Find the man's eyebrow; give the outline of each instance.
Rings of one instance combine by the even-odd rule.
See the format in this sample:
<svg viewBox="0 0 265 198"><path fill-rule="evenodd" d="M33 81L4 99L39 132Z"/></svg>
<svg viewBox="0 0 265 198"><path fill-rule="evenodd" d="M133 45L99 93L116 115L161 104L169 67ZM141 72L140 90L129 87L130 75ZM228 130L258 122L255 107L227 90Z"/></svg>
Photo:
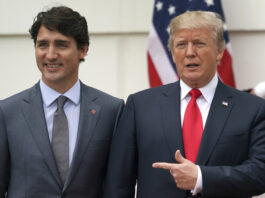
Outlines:
<svg viewBox="0 0 265 198"><path fill-rule="evenodd" d="M70 41L66 40L55 40L56 43L70 43ZM43 39L35 41L38 43L40 43L48 42L48 40L44 39Z"/></svg>
<svg viewBox="0 0 265 198"><path fill-rule="evenodd" d="M186 39L182 38L176 38L175 41L178 42L186 41Z"/></svg>
<svg viewBox="0 0 265 198"><path fill-rule="evenodd" d="M37 40L36 43L43 43L48 41L44 39L43 39L41 40Z"/></svg>
<svg viewBox="0 0 265 198"><path fill-rule="evenodd" d="M67 44L71 42L67 40L55 40L56 43L63 43Z"/></svg>

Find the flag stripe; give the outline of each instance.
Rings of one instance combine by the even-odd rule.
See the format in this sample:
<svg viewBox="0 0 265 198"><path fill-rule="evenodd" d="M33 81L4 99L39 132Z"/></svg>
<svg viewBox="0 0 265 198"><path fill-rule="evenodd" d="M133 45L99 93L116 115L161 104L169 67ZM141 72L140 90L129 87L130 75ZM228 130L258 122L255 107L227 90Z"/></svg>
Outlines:
<svg viewBox="0 0 265 198"><path fill-rule="evenodd" d="M221 64L217 67L219 76L223 82L227 82L225 83L231 86L234 87L235 87L235 82L233 76L232 64L232 60L230 55L227 49L224 52L223 59L222 57Z"/></svg>
<svg viewBox="0 0 265 198"><path fill-rule="evenodd" d="M148 52L148 72L150 77L149 80L150 87L154 87L162 85L161 79L160 78L155 68L151 58ZM150 80L151 78L152 80L152 81Z"/></svg>
<svg viewBox="0 0 265 198"><path fill-rule="evenodd" d="M151 26L151 28L149 36L148 51L151 58L154 66L160 77L162 84L165 84L176 81L178 79L176 74L173 68L172 69L172 64L171 64L165 51L163 45L156 32L153 26ZM153 82L153 78L149 78L151 83L152 80Z"/></svg>

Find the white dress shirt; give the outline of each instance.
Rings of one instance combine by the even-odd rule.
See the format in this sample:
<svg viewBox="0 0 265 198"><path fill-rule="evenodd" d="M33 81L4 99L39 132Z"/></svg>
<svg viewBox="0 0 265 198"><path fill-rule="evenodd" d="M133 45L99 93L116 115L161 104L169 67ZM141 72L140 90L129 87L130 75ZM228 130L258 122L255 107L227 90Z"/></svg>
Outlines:
<svg viewBox="0 0 265 198"><path fill-rule="evenodd" d="M44 112L50 141L51 143L52 138L52 134L53 124L54 114L57 109L57 104L56 99L61 95L65 95L68 99L64 106L64 111L66 115L68 121L69 135L69 167L70 167L72 160L76 142L78 129L79 120L80 112L80 82L78 79L77 81L73 86L73 87L63 94L60 93L56 91L48 86L41 80L40 81L40 87L43 103Z"/></svg>
<svg viewBox="0 0 265 198"><path fill-rule="evenodd" d="M210 82L205 86L198 89L201 91L202 95L198 97L196 101L200 110L202 116L203 124L203 129L205 126L209 111L215 92L218 82L217 72ZM181 123L183 127L183 123L185 111L189 102L191 98L192 97L188 94L192 88L190 87L181 80L180 79L181 95ZM202 178L201 171L199 166L197 166L198 168L198 175L196 184L195 188L191 191L194 195L202 191Z"/></svg>

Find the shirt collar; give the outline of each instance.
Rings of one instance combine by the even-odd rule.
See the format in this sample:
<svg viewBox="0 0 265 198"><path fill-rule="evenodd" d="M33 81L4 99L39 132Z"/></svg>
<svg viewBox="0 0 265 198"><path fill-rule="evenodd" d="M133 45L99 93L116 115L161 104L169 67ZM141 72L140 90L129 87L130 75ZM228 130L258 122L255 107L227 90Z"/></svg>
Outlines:
<svg viewBox="0 0 265 198"><path fill-rule="evenodd" d="M208 84L203 87L199 88L200 92L201 90L202 95L208 103L211 103L213 99L218 82L217 72ZM186 84L180 79L181 95L181 100L182 100L187 96L189 92L192 88L190 87Z"/></svg>
<svg viewBox="0 0 265 198"><path fill-rule="evenodd" d="M80 102L80 82L78 79L77 81L68 91L63 94L62 94L51 88L42 81L42 78L40 81L40 88L44 105L47 107L51 105L60 95L64 95L65 96L75 104L78 105Z"/></svg>

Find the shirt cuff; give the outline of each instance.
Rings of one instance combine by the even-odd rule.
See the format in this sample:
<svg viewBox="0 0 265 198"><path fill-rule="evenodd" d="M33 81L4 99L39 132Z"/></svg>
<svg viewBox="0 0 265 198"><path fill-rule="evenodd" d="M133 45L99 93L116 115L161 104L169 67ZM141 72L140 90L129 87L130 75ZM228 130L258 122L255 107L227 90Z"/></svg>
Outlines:
<svg viewBox="0 0 265 198"><path fill-rule="evenodd" d="M192 195L197 195L197 194L202 192L202 175L200 167L197 165L196 164L198 171L198 175L195 187L193 190L191 190Z"/></svg>

